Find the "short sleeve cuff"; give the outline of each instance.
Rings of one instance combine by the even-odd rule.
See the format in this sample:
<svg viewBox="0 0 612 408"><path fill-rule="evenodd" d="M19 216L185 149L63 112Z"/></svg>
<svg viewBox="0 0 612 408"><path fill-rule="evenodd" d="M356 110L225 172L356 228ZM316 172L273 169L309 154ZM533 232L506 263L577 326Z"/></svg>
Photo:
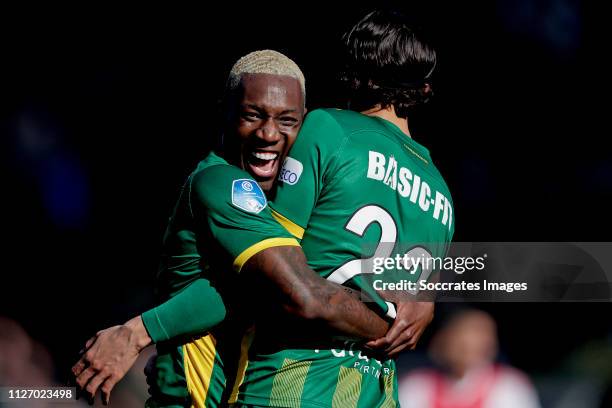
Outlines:
<svg viewBox="0 0 612 408"><path fill-rule="evenodd" d="M297 240L293 238L270 238L259 242L251 246L246 249L236 257L233 263L233 266L236 271L240 272L243 266L251 257L260 252L264 250L272 247L287 246L300 246Z"/></svg>

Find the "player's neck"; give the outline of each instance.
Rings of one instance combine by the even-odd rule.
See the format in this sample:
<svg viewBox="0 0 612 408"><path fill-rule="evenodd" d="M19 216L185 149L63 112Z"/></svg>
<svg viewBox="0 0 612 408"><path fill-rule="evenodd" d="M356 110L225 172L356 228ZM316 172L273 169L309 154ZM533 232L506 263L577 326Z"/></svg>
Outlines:
<svg viewBox="0 0 612 408"><path fill-rule="evenodd" d="M378 105L372 108L361 112L363 114L369 116L374 116L379 117L388 121L395 125L404 133L409 137L411 136L408 126L408 122L407 118L401 118L396 115L395 110L393 105L386 108L382 108Z"/></svg>

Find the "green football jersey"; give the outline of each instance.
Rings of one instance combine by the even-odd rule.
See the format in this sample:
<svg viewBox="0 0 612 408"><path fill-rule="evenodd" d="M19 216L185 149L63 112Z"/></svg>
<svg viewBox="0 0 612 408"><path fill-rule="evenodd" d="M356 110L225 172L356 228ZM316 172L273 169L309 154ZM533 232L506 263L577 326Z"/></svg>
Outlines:
<svg viewBox="0 0 612 408"><path fill-rule="evenodd" d="M320 275L335 282L358 288L370 294L376 302L372 307L382 315L393 316L394 308L373 290L371 269L366 268L368 258L425 253L435 257L445 255L454 230L453 206L448 188L432 161L428 150L403 133L397 126L383 119L344 110L326 109L312 111L307 117L297 139L279 175L279 187L272 206L273 214L292 234L300 239L309 264ZM240 405L296 407L398 407L394 360L378 361L354 343L287 347L277 335L267 335L264 326L257 322L255 334L248 352L248 363L235 401ZM403 271L405 279L414 281L428 277Z"/></svg>
<svg viewBox="0 0 612 408"><path fill-rule="evenodd" d="M226 319L219 325L206 332L180 338L171 338L155 309L142 315L143 321L152 338L164 340L157 343L156 373L151 389L152 398L148 402L149 406L176 406L217 407L226 401L238 366L242 336L248 323L233 306L241 295L235 291L236 274L250 257L266 248L300 244L272 217L265 195L257 183L244 171L230 164L212 152L199 164L186 181L172 215L164 239L164 252L157 285L161 300L172 298L188 289L190 284L197 282L202 286L203 279L220 294L227 311ZM194 308L190 313L216 313L218 298L211 299L205 307ZM175 320L189 319L189 314L173 316Z"/></svg>

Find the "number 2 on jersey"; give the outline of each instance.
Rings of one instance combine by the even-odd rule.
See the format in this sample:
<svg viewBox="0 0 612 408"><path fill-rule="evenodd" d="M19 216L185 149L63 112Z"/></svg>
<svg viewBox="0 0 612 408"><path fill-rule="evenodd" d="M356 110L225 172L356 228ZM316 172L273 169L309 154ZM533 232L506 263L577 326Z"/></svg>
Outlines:
<svg viewBox="0 0 612 408"><path fill-rule="evenodd" d="M370 268L366 268L366 265L372 265L375 258L388 258L392 255L397 239L397 227L394 219L386 210L379 206L375 205L369 205L361 208L352 215L344 229L362 237L366 231L373 223L377 223L381 229L380 239L375 252L370 258L364 259L355 259L348 262L343 265L330 274L327 279L339 284L343 284L357 275L375 272ZM409 251L404 255L409 259L424 258L422 259L430 258L431 254L424 247L416 246ZM420 279L427 280L432 271L432 266L429 262L423 264Z"/></svg>

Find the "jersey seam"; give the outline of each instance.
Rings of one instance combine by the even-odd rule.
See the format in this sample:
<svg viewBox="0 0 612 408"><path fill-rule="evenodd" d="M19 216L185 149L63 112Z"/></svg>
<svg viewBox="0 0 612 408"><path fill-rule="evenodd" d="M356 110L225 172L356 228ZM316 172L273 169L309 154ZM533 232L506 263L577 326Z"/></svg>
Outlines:
<svg viewBox="0 0 612 408"><path fill-rule="evenodd" d="M157 310L154 310L154 316L160 328L164 334L165 338L165 340L170 339L170 337L164 326L161 321L157 312Z"/></svg>
<svg viewBox="0 0 612 408"><path fill-rule="evenodd" d="M326 111L322 110L333 122L338 129L342 132L343 136L338 149L336 151L332 156L329 163L337 163L337 159L341 154L344 150L346 146L351 134L346 132L343 128L333 116ZM325 181L328 179L327 170L323 176L324 182L325 187L330 185ZM318 197L321 194L318 194L316 202L318 201Z"/></svg>
<svg viewBox="0 0 612 408"><path fill-rule="evenodd" d="M189 178L188 189L187 193L188 197L188 206L190 215L192 219L192 221L195 217L193 212L192 203L192 198L191 196L193 179L195 174L191 174Z"/></svg>

